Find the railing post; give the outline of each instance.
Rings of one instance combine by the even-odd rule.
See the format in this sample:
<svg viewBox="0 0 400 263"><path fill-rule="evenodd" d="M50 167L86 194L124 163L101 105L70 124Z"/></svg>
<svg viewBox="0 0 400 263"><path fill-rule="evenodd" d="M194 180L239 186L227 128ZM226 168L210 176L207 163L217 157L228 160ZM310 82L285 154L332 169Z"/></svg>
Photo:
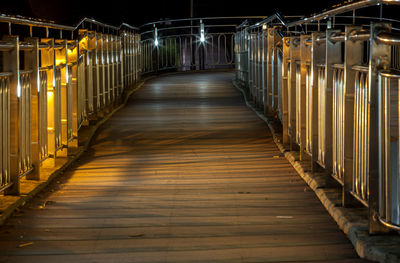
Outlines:
<svg viewBox="0 0 400 263"><path fill-rule="evenodd" d="M252 50L251 44L252 45L251 37L251 33L248 28L245 28L246 32L246 37L247 49L248 52L247 57L247 81L246 83L248 92L251 99L251 94L252 76L252 72L251 68L252 68L251 62L252 62L251 58L252 52L251 54Z"/></svg>
<svg viewBox="0 0 400 263"><path fill-rule="evenodd" d="M288 94L289 83L288 70L290 66L290 37L285 37L282 39L283 53L282 63L281 82L282 105L282 136L283 144L285 145L289 143L288 124L289 121L288 116L288 105L289 107L288 101L289 99Z"/></svg>
<svg viewBox="0 0 400 263"><path fill-rule="evenodd" d="M103 42L103 37L102 33L96 33L96 42L97 64L97 74L96 74L98 89L99 106L101 110L99 111L99 115L100 117L104 116L104 112L106 103L105 91L104 66Z"/></svg>
<svg viewBox="0 0 400 263"><path fill-rule="evenodd" d="M265 103L267 104L267 114L272 114L273 105L274 101L274 81L275 77L273 73L274 66L273 61L274 63L273 55L274 57L274 28L268 28L267 33L267 93L267 99Z"/></svg>
<svg viewBox="0 0 400 263"><path fill-rule="evenodd" d="M79 32L80 39L79 50L79 56L83 55L83 64L85 80L84 82L85 88L85 97L84 106L86 114L86 118L82 124L83 126L89 126L89 120L92 116L93 112L93 85L91 68L90 53L89 46L88 31L84 29L80 29Z"/></svg>
<svg viewBox="0 0 400 263"><path fill-rule="evenodd" d="M67 61L71 64L70 68L71 72L70 71L71 76L69 84L70 85L68 94L68 98L70 106L71 107L69 113L72 116L69 116L71 124L71 127L70 127L72 134L71 133L72 139L68 143L68 148L70 153L75 153L78 149L78 117L78 85L77 66L78 68L78 42L73 40L67 42L73 47L68 48L67 55L68 56Z"/></svg>
<svg viewBox="0 0 400 263"><path fill-rule="evenodd" d="M111 35L111 41L112 45L111 52L112 75L112 89L113 87L112 97L113 104L114 106L117 101L116 100L118 96L118 84L117 86L118 80L118 68L117 49L117 38L115 35Z"/></svg>
<svg viewBox="0 0 400 263"><path fill-rule="evenodd" d="M308 74L307 67L309 67L310 60L311 56L311 48L306 42L312 35L300 35L300 60L301 58L300 70L301 74L300 79L300 87L299 85L300 90L298 94L301 97L297 98L300 107L296 108L301 112L298 112L298 123L299 127L298 127L300 134L300 141L299 139L300 147L300 160L302 161L306 160L306 149L307 139L306 130L307 122L306 124L307 109L306 104L307 80Z"/></svg>
<svg viewBox="0 0 400 263"><path fill-rule="evenodd" d="M92 86L93 102L93 113L94 111L93 119L96 119L98 115L100 112L100 90L99 81L98 64L99 66L98 60L97 39L97 33L94 31L88 31L88 49L90 56L89 54L90 65L91 63L89 70L91 72L92 76L92 82L93 88ZM100 116L101 118L101 113Z"/></svg>
<svg viewBox="0 0 400 263"><path fill-rule="evenodd" d="M290 72L288 76L288 125L290 140L290 150L294 150L297 148L295 143L296 139L296 62L300 60L300 37L290 37L290 62L289 69L290 67Z"/></svg>
<svg viewBox="0 0 400 263"><path fill-rule="evenodd" d="M19 127L20 115L19 98L21 94L21 89L19 81L19 40L18 36L6 36L2 39L13 44L13 48L12 49L3 53L3 70L11 73L9 85L9 110L8 108L9 119L10 149L9 147L10 161L10 182L11 186L4 191L4 195L19 195L20 191L19 183L20 167L20 159L19 138L20 134Z"/></svg>
<svg viewBox="0 0 400 263"><path fill-rule="evenodd" d="M268 113L268 60L269 62L268 53L268 29L266 25L263 25L262 30L262 36L263 56L262 70L263 82L262 80L263 105L264 115L266 116Z"/></svg>
<svg viewBox="0 0 400 263"><path fill-rule="evenodd" d="M142 68L143 66L141 62L142 53L140 43L141 43L141 39L140 34L134 34L134 41L135 39L134 46L134 54L136 59L135 62L134 73L135 71L135 82L139 81L140 79L140 73L142 72ZM179 63L178 64L179 66Z"/></svg>
<svg viewBox="0 0 400 263"><path fill-rule="evenodd" d="M256 63L255 61L256 69L255 71L256 75L255 87L256 89L255 93L256 99L256 103L257 107L261 107L263 103L263 99L262 94L263 94L262 87L262 74L263 76L262 67L262 33L258 28L256 32Z"/></svg>
<svg viewBox="0 0 400 263"><path fill-rule="evenodd" d="M129 65L128 70L126 73L129 79L129 85L132 85L134 82L134 77L133 73L136 67L136 64L134 58L134 51L135 41L136 37L135 37L134 33L129 33L128 52L127 54L128 56ZM155 58L155 63L154 70L158 72L158 48L151 44L151 42L150 42L148 47L150 48L154 47L154 54L149 52L149 55L151 55L151 59Z"/></svg>
<svg viewBox="0 0 400 263"><path fill-rule="evenodd" d="M334 71L333 64L341 63L341 43L331 41L330 38L332 35L340 32L339 30L331 29L326 30L326 50L325 73L325 86L326 84L325 93L326 102L325 109L325 132L326 130L325 139L325 168L329 177L333 171L333 164L332 162L333 158L332 139L333 133L332 135L333 109L333 75Z"/></svg>
<svg viewBox="0 0 400 263"><path fill-rule="evenodd" d="M278 111L279 104L278 99L279 101L278 81L280 77L278 74L279 70L278 69L278 47L281 43L281 41L280 37L277 32L278 31L280 27L276 26L275 25L270 33L270 35L269 42L272 46L272 53L270 57L271 59L271 72L272 80L271 78L272 84L271 82L272 88L272 96L271 98L272 102L271 106L273 110L274 111Z"/></svg>
<svg viewBox="0 0 400 263"><path fill-rule="evenodd" d="M320 102L318 94L319 84L319 65L325 62L325 52L326 50L325 43L317 43L317 39L321 37L324 34L320 32L312 33L311 63L311 84L312 94L311 117L311 154L311 168L314 173L318 168L317 161L318 163L318 153L319 149L318 144L318 137L319 133L318 124L318 106Z"/></svg>
<svg viewBox="0 0 400 263"><path fill-rule="evenodd" d="M78 52L77 57L78 61L77 70L77 94L78 98L77 103L77 108L78 130L80 126L87 126L89 125L87 108L86 107L87 102L86 81L86 75L85 71L86 65L86 59L85 54L87 47L87 43L86 39L84 35L79 34L78 45Z"/></svg>
<svg viewBox="0 0 400 263"><path fill-rule="evenodd" d="M109 112L110 108L110 81L110 76L109 57L109 35L107 34L103 34L103 54L104 60L103 58L104 65L103 63L104 84L105 92L104 90L105 99L105 103L106 107L105 108L106 112Z"/></svg>
<svg viewBox="0 0 400 263"><path fill-rule="evenodd" d="M362 55L363 45L362 41L356 41L350 40L351 33L362 28L361 27L355 26L346 26L345 31L345 37L344 75L344 79L345 101L343 119L344 117L344 172L342 198L342 206L347 207L356 205L353 196L351 195L353 180L353 151L354 143L353 145L354 129L354 88L356 76L356 72L351 68L355 65L361 65L363 59Z"/></svg>
<svg viewBox="0 0 400 263"><path fill-rule="evenodd" d="M48 148L48 153L50 158L45 161L44 164L47 167L55 167L56 142L55 111L55 75L55 66L54 43L54 39L42 39L41 42L48 45L49 47L41 50L41 66L46 68L47 76L47 124Z"/></svg>
<svg viewBox="0 0 400 263"><path fill-rule="evenodd" d="M249 86L249 92L251 100L254 102L254 80L255 82L254 73L254 34L253 34L250 29L249 36L249 80L248 78Z"/></svg>
<svg viewBox="0 0 400 263"><path fill-rule="evenodd" d="M369 142L370 140L369 155L369 180L368 184L369 188L369 234L375 234L389 231L378 221L379 213L380 185L379 175L380 175L380 160L383 156L380 154L378 159L374 157L377 153L381 153L379 141L379 111L378 106L379 88L379 71L389 69L391 64L391 49L390 45L379 44L375 38L378 33L391 31L391 25L387 23L371 23L370 32L370 46L369 73L370 101Z"/></svg>
<svg viewBox="0 0 400 263"><path fill-rule="evenodd" d="M119 36L118 47L118 51L119 69L119 84L118 82L119 88L119 95L120 97L124 89L124 62L123 55L124 53L123 38L124 40L123 35L121 35Z"/></svg>
<svg viewBox="0 0 400 263"><path fill-rule="evenodd" d="M39 132L40 115L39 112L39 91L40 87L39 80L40 82L39 73L39 38L28 38L24 40L32 45L33 49L30 51L25 51L25 58L24 60L25 68L32 70L31 77L31 117L31 123L30 127L31 131L31 162L34 168L31 173L27 174L26 178L30 180L40 180L40 155Z"/></svg>
<svg viewBox="0 0 400 263"><path fill-rule="evenodd" d="M59 92L60 92L61 105L59 105L61 110L60 115L61 133L60 144L63 147L57 151L57 157L67 157L68 155L68 122L68 94L67 89L68 83L67 64L68 66L67 47L67 40L56 40L56 43L62 47L55 50L55 54L56 66L60 66L60 75L61 81L60 79L61 84Z"/></svg>
<svg viewBox="0 0 400 263"><path fill-rule="evenodd" d="M114 48L114 35L109 35L109 41L110 39L109 48L109 61L110 75L110 98L111 110L114 105L115 99L115 67Z"/></svg>
<svg viewBox="0 0 400 263"><path fill-rule="evenodd" d="M135 71L137 75L136 76L136 81L139 81L141 78L141 74L143 66L141 57L142 59L143 54L142 52L140 42L141 44L141 38L140 34L136 34L135 36L137 37L135 39L136 43L136 47L135 52L136 56Z"/></svg>

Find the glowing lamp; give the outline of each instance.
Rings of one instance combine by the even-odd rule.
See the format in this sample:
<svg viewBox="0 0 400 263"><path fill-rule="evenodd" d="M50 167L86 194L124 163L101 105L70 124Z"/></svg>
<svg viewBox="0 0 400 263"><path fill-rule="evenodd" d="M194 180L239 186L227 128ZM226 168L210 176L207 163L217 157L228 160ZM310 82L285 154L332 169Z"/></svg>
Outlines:
<svg viewBox="0 0 400 263"><path fill-rule="evenodd" d="M205 32L204 28L204 24L202 20L200 20L200 42L203 43L205 42L205 35L204 31Z"/></svg>

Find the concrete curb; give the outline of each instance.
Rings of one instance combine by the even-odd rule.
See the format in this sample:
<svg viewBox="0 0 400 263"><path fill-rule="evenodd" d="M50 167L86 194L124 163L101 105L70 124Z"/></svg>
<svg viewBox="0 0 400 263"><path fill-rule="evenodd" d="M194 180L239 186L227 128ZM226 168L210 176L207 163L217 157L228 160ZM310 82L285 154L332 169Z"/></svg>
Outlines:
<svg viewBox="0 0 400 263"><path fill-rule="evenodd" d="M90 129L89 133L84 145L79 147L78 152L74 155L69 157L67 161L62 166L51 173L47 180L39 184L31 191L27 195L19 196L17 200L6 208L0 216L0 226L4 225L8 218L10 218L16 210L23 206L32 199L39 193L43 190L57 178L62 175L65 170L72 164L82 156L89 147L92 139L100 127L113 116L116 112L125 107L127 103L130 96L142 87L144 83L153 77L149 77L135 85L133 89L129 89L122 103L118 107L114 109L103 118L94 125Z"/></svg>
<svg viewBox="0 0 400 263"><path fill-rule="evenodd" d="M368 233L368 224L367 219L361 221L362 217L358 216L359 212L357 208L344 208L337 205L338 200L335 202L334 198L330 197L328 189L319 181L315 175L306 171L302 164L296 160L294 153L285 148L281 142L271 120L266 117L263 113L255 108L249 101L246 93L235 80L232 85L241 92L245 100L247 106L255 112L259 118L265 121L272 134L275 143L281 152L291 164L301 177L315 193L325 208L336 222L341 230L345 233L351 242L359 256L366 259L376 261L383 263L391 263L400 262L400 236L390 236L386 235L376 236L370 236Z"/></svg>

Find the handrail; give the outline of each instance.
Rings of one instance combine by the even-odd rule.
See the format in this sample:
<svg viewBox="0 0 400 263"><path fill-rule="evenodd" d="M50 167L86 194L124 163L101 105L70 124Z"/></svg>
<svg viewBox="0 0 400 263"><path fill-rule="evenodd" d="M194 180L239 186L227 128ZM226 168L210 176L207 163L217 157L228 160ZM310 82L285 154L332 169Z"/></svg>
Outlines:
<svg viewBox="0 0 400 263"><path fill-rule="evenodd" d="M156 29L159 31L157 32L166 31L180 29L186 29L195 28L199 28L198 24L197 26L180 26L172 27L162 28ZM209 28L214 27L212 28L221 27L235 27L238 25L234 24L226 24L222 25L204 25L205 28ZM146 34L153 33L155 32L153 30L149 30L149 31L142 32L140 33L142 36Z"/></svg>
<svg viewBox="0 0 400 263"><path fill-rule="evenodd" d="M85 17L78 22L75 26L70 26L58 24L51 21L47 21L42 19L38 19L22 17L16 17L4 14L0 14L0 22L30 26L41 27L51 29L71 31L77 30L83 23L88 22L92 24L98 25L102 27L109 28L115 30L121 30L121 28L126 27L133 30L139 30L139 28L130 25L123 22L119 27L114 26L104 23L98 21L94 19Z"/></svg>
<svg viewBox="0 0 400 263"><path fill-rule="evenodd" d="M29 26L35 26L48 28L62 30L73 31L77 28L71 26L67 26L59 24L57 24L51 21L45 21L47 20L29 18L17 17L13 17L5 14L1 14L0 17L0 22L4 22L8 23L24 25Z"/></svg>
<svg viewBox="0 0 400 263"><path fill-rule="evenodd" d="M332 9L322 12L321 13L304 18L298 21L291 22L286 25L290 27L298 25L306 24L310 22L317 21L339 14L355 10L356 9L368 7L376 5L387 4L395 5L400 5L400 0L360 0L362 1L352 2L348 2L334 6Z"/></svg>
<svg viewBox="0 0 400 263"><path fill-rule="evenodd" d="M362 29L363 30L356 30L351 32L349 38L353 41L364 41L369 40L370 36L370 32L371 31Z"/></svg>
<svg viewBox="0 0 400 263"><path fill-rule="evenodd" d="M335 43L336 42L343 42L345 40L345 36L344 32L339 32L341 33L336 33L332 34L332 35L329 39L330 41Z"/></svg>
<svg viewBox="0 0 400 263"><path fill-rule="evenodd" d="M379 33L376 37L376 40L381 43L384 44L399 46L400 44L400 34L396 33L381 32L383 33Z"/></svg>
<svg viewBox="0 0 400 263"><path fill-rule="evenodd" d="M146 23L138 27L141 28L142 28L146 26L151 26L164 23L181 22L191 21L204 20L215 20L234 19L263 19L267 17L265 16L228 16L224 17L202 17L192 18L174 19L162 20Z"/></svg>

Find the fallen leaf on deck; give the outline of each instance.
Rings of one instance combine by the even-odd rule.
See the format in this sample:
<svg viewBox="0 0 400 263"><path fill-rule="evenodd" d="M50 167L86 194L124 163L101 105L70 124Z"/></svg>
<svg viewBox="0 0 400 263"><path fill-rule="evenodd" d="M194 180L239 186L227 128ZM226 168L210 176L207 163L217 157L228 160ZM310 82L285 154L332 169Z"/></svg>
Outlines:
<svg viewBox="0 0 400 263"><path fill-rule="evenodd" d="M33 242L27 242L29 243L24 243L19 245L18 247L20 248L32 245L35 243Z"/></svg>

